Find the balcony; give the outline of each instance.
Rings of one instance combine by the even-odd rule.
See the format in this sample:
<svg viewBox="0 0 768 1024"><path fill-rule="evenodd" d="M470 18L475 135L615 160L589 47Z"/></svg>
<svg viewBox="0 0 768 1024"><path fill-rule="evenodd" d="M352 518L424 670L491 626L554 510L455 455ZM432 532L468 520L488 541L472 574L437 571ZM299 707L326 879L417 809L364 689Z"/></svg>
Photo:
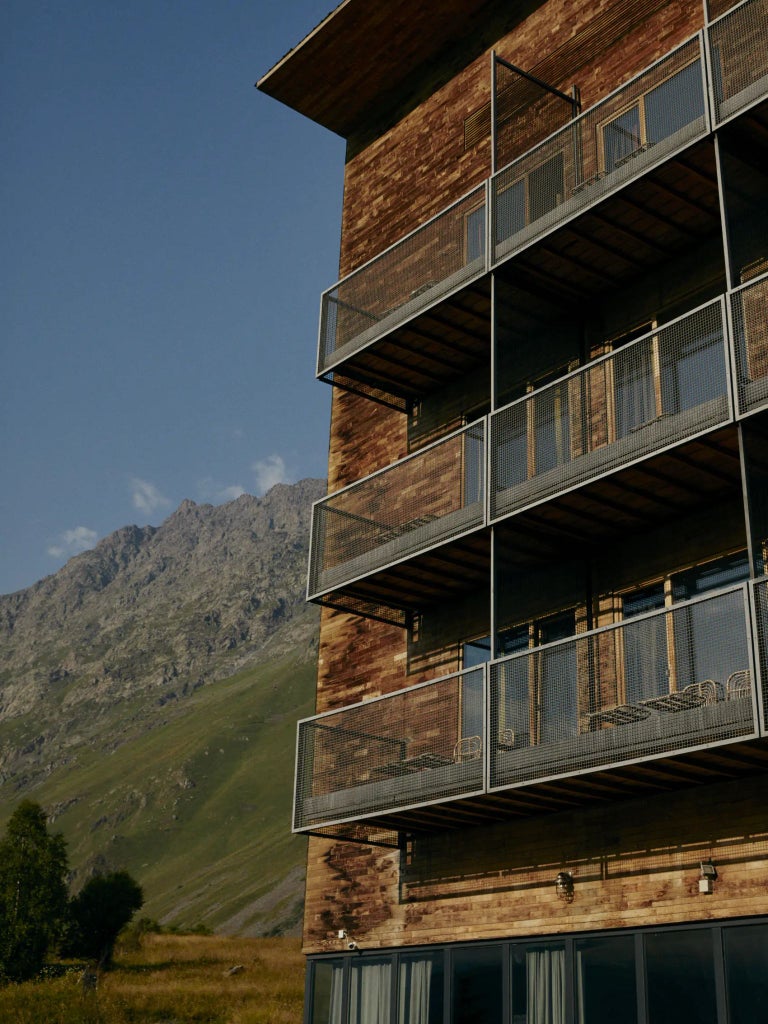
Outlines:
<svg viewBox="0 0 768 1024"><path fill-rule="evenodd" d="M388 826L387 816L411 807L432 804L484 791L484 747L485 671L482 667L299 722L294 830L300 832L376 814L382 827Z"/></svg>
<svg viewBox="0 0 768 1024"><path fill-rule="evenodd" d="M768 275L737 289L729 296L736 372L736 402L738 413L744 415L759 410L768 402Z"/></svg>
<svg viewBox="0 0 768 1024"><path fill-rule="evenodd" d="M747 589L744 585L726 592L698 598L512 656L492 664L490 684L490 736L496 739L491 751L490 790L526 783L731 742L756 735L757 707L751 659L751 630Z"/></svg>
<svg viewBox="0 0 768 1024"><path fill-rule="evenodd" d="M719 298L524 397L493 414L490 419L491 480L490 485L490 517L493 521L531 506L726 423L730 418L725 300Z"/></svg>
<svg viewBox="0 0 768 1024"><path fill-rule="evenodd" d="M746 0L715 21L708 29L708 41L711 58L711 80L713 84L714 110L714 123L718 125L763 99L768 93L768 48L766 44L766 23L768 19L768 3L764 0Z"/></svg>
<svg viewBox="0 0 768 1024"><path fill-rule="evenodd" d="M486 420L481 420L318 502L313 511L308 598L312 600L436 546L445 544L483 526L485 522L486 489L485 484Z"/></svg>
<svg viewBox="0 0 768 1024"><path fill-rule="evenodd" d="M768 95L768 52L764 44L768 0L746 0L503 169L479 187L332 287L322 298L317 376L380 398L403 409L405 401L467 371L487 356L488 304L487 272L548 234L647 176L653 168L675 209L685 210L690 223L673 225L689 232L689 241L698 235L695 208L701 183L714 173L700 152L690 166L674 158L708 135L711 124L718 125L753 107ZM656 260L653 234L668 210L653 206L659 199L655 191L630 196L633 209L651 207L657 223L637 226L630 210L612 210L599 229L613 222L623 237L635 233L641 253L650 247ZM619 253L621 264L633 253ZM669 174L660 174L661 165L669 166ZM611 267L609 244L604 255Z"/></svg>
<svg viewBox="0 0 768 1024"><path fill-rule="evenodd" d="M483 184L344 279L323 295L318 360L318 376L326 375L343 363L348 371L353 356L370 344L486 271L485 236L486 208L486 188ZM380 367L378 371L387 381L387 371Z"/></svg>
<svg viewBox="0 0 768 1024"><path fill-rule="evenodd" d="M316 503L313 518L308 598L355 610L347 601L329 596L340 591L382 607L408 609L439 600L471 578L480 587L486 577L476 571L483 528L547 505L568 495L571 502L590 491L592 502L587 511L597 530L605 530L594 503L605 500L608 513L623 529L618 501L629 519L653 515L640 501L648 480L619 483L616 474L633 467L644 472L656 488L674 482L678 491L693 474L692 491L702 499L710 471L713 484L737 485L738 452L724 463L730 444L712 434L733 421L733 401L740 417L761 410L768 402L768 275L763 276L636 339L398 462ZM648 499L663 512L666 506L658 494ZM610 490L604 500L594 488L598 486ZM491 474L486 487L486 450ZM458 548L473 543L472 553ZM662 457L673 459L662 467Z"/></svg>
<svg viewBox="0 0 768 1024"><path fill-rule="evenodd" d="M585 801L641 792L645 789L749 771L750 757L742 742L758 737L758 701L752 653L753 623L747 583L519 653L483 666L299 722L294 830L370 839L381 829L409 831L447 827L557 809ZM757 630L762 647L768 622L768 580L756 584Z"/></svg>
<svg viewBox="0 0 768 1024"><path fill-rule="evenodd" d="M708 129L701 37L697 36L660 60L491 178L492 260L495 265L641 175L706 134Z"/></svg>

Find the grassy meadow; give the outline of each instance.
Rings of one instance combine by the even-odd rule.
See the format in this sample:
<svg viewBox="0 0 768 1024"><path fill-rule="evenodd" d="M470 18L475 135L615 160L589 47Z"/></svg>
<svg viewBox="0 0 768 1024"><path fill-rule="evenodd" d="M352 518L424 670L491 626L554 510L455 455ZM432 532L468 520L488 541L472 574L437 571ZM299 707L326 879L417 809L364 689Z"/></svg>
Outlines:
<svg viewBox="0 0 768 1024"><path fill-rule="evenodd" d="M149 934L143 936L140 943L117 947L114 968L100 976L95 992L83 993L78 969L57 977L0 988L0 1020L5 1024L205 1024L298 1024L302 1021L304 970L299 938L235 938L195 935ZM228 976L228 969L241 964L244 970Z"/></svg>

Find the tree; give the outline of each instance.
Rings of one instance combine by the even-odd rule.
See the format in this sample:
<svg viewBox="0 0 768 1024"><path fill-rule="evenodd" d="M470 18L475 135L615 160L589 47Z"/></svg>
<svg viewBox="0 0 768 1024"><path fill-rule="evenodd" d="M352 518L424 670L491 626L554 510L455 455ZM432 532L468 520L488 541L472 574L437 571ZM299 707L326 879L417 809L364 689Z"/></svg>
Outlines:
<svg viewBox="0 0 768 1024"><path fill-rule="evenodd" d="M30 979L40 970L49 947L55 943L61 933L67 910L67 859L65 842L61 834L49 835L44 810L37 804L26 799L19 805L9 821L4 838L0 843L0 978L16 981Z"/></svg>
<svg viewBox="0 0 768 1024"><path fill-rule="evenodd" d="M94 876L88 881L78 895L71 900L69 909L70 929L66 948L71 954L99 961L102 966L108 966L111 961L115 942L120 931L141 907L144 901L142 887L124 870Z"/></svg>

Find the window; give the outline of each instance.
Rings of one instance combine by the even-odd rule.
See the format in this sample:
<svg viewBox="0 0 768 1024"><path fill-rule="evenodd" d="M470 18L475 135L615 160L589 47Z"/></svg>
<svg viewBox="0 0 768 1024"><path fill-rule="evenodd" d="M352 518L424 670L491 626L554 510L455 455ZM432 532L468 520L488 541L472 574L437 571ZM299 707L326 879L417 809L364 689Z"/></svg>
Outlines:
<svg viewBox="0 0 768 1024"><path fill-rule="evenodd" d="M512 940L349 955L309 961L309 1024L641 1024L679 1024L682 1020L703 1024L752 1024L763 1019L768 993L768 919L762 917L747 923L740 921L578 934L534 940ZM725 981L720 1000L716 992L718 975Z"/></svg>
<svg viewBox="0 0 768 1024"><path fill-rule="evenodd" d="M525 946L515 945L512 949L511 982L512 1019L517 1024L565 1024L567 1018L566 995L566 957L564 943Z"/></svg>
<svg viewBox="0 0 768 1024"><path fill-rule="evenodd" d="M353 963L351 969L348 1024L390 1024L392 993L392 967L391 958L376 960L366 958Z"/></svg>
<svg viewBox="0 0 768 1024"><path fill-rule="evenodd" d="M419 954L403 955L400 961L398 1011L398 1024L442 1024L443 1016L443 957L441 952L437 954Z"/></svg>
<svg viewBox="0 0 768 1024"><path fill-rule="evenodd" d="M342 999L343 959L332 961L325 961L314 964L314 969L312 973L312 989L311 1016L312 1024L342 1024Z"/></svg>
<svg viewBox="0 0 768 1024"><path fill-rule="evenodd" d="M478 259L485 257L485 236L486 208L484 204L466 215L465 222L466 252L466 260L468 264Z"/></svg>
<svg viewBox="0 0 768 1024"><path fill-rule="evenodd" d="M506 663L499 678L498 719L493 725L502 741L515 748L554 741L577 735L577 652L574 645L566 644L534 650L557 641L572 637L576 634L575 609L568 609L550 616L504 629L499 634L499 656L532 649L529 657L521 657Z"/></svg>
<svg viewBox="0 0 768 1024"><path fill-rule="evenodd" d="M638 153L672 136L705 113L700 61L696 60L640 97L635 103L607 122L603 123L599 128L604 170L609 172L622 165Z"/></svg>
<svg viewBox="0 0 768 1024"><path fill-rule="evenodd" d="M722 684L737 669L747 669L749 662L743 626L743 615L739 602L698 602L678 610L673 615L662 615L632 624L633 617L666 607L674 608L678 604L711 591L735 585L750 578L747 552L741 551L708 561L671 575L666 579L622 595L622 620L629 620L623 630L623 647L625 699L627 703L638 703L707 679Z"/></svg>
<svg viewBox="0 0 768 1024"><path fill-rule="evenodd" d="M578 940L575 945L576 989L576 1018L579 1024L637 1024L637 993L634 940L631 935L619 936L603 936Z"/></svg>
<svg viewBox="0 0 768 1024"><path fill-rule="evenodd" d="M645 936L645 949L647 980L649 1024L679 1024L681 1020L694 1021L698 1024L717 1024L713 938L712 929L656 932Z"/></svg>
<svg viewBox="0 0 768 1024"><path fill-rule="evenodd" d="M504 1024L502 947L497 945L469 947L454 951L452 958L452 979L453 1007L452 1024Z"/></svg>
<svg viewBox="0 0 768 1024"><path fill-rule="evenodd" d="M625 698L627 703L634 703L656 697L669 690L669 676L666 617L660 616L643 622L636 629L630 624L623 629L625 685ZM622 596L622 618L626 619L665 607L665 591L663 581Z"/></svg>
<svg viewBox="0 0 768 1024"><path fill-rule="evenodd" d="M763 1016L768 1002L768 924L735 927L724 930L726 970L726 982L729 1024L753 1024Z"/></svg>
<svg viewBox="0 0 768 1024"><path fill-rule="evenodd" d="M497 197L495 212L496 216L495 233L497 244L513 236L529 224L534 222L557 207L563 201L564 187L564 161L562 153L557 153L525 175L500 191Z"/></svg>

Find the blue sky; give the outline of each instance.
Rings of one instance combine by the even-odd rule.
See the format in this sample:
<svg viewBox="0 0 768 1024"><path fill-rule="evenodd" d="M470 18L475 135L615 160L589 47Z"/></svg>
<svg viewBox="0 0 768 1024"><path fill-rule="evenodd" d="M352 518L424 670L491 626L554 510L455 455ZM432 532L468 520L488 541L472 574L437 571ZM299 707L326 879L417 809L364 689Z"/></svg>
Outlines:
<svg viewBox="0 0 768 1024"><path fill-rule="evenodd" d="M325 475L330 389L313 379L320 292L337 279L344 141L256 91L254 82L333 8L334 0L6 0L0 7L0 132L4 143L0 171L0 204L4 241L0 254L2 374L0 378L0 594L15 591L58 569L70 556L123 525L161 522L184 498L218 504L244 491L260 494L273 482Z"/></svg>

